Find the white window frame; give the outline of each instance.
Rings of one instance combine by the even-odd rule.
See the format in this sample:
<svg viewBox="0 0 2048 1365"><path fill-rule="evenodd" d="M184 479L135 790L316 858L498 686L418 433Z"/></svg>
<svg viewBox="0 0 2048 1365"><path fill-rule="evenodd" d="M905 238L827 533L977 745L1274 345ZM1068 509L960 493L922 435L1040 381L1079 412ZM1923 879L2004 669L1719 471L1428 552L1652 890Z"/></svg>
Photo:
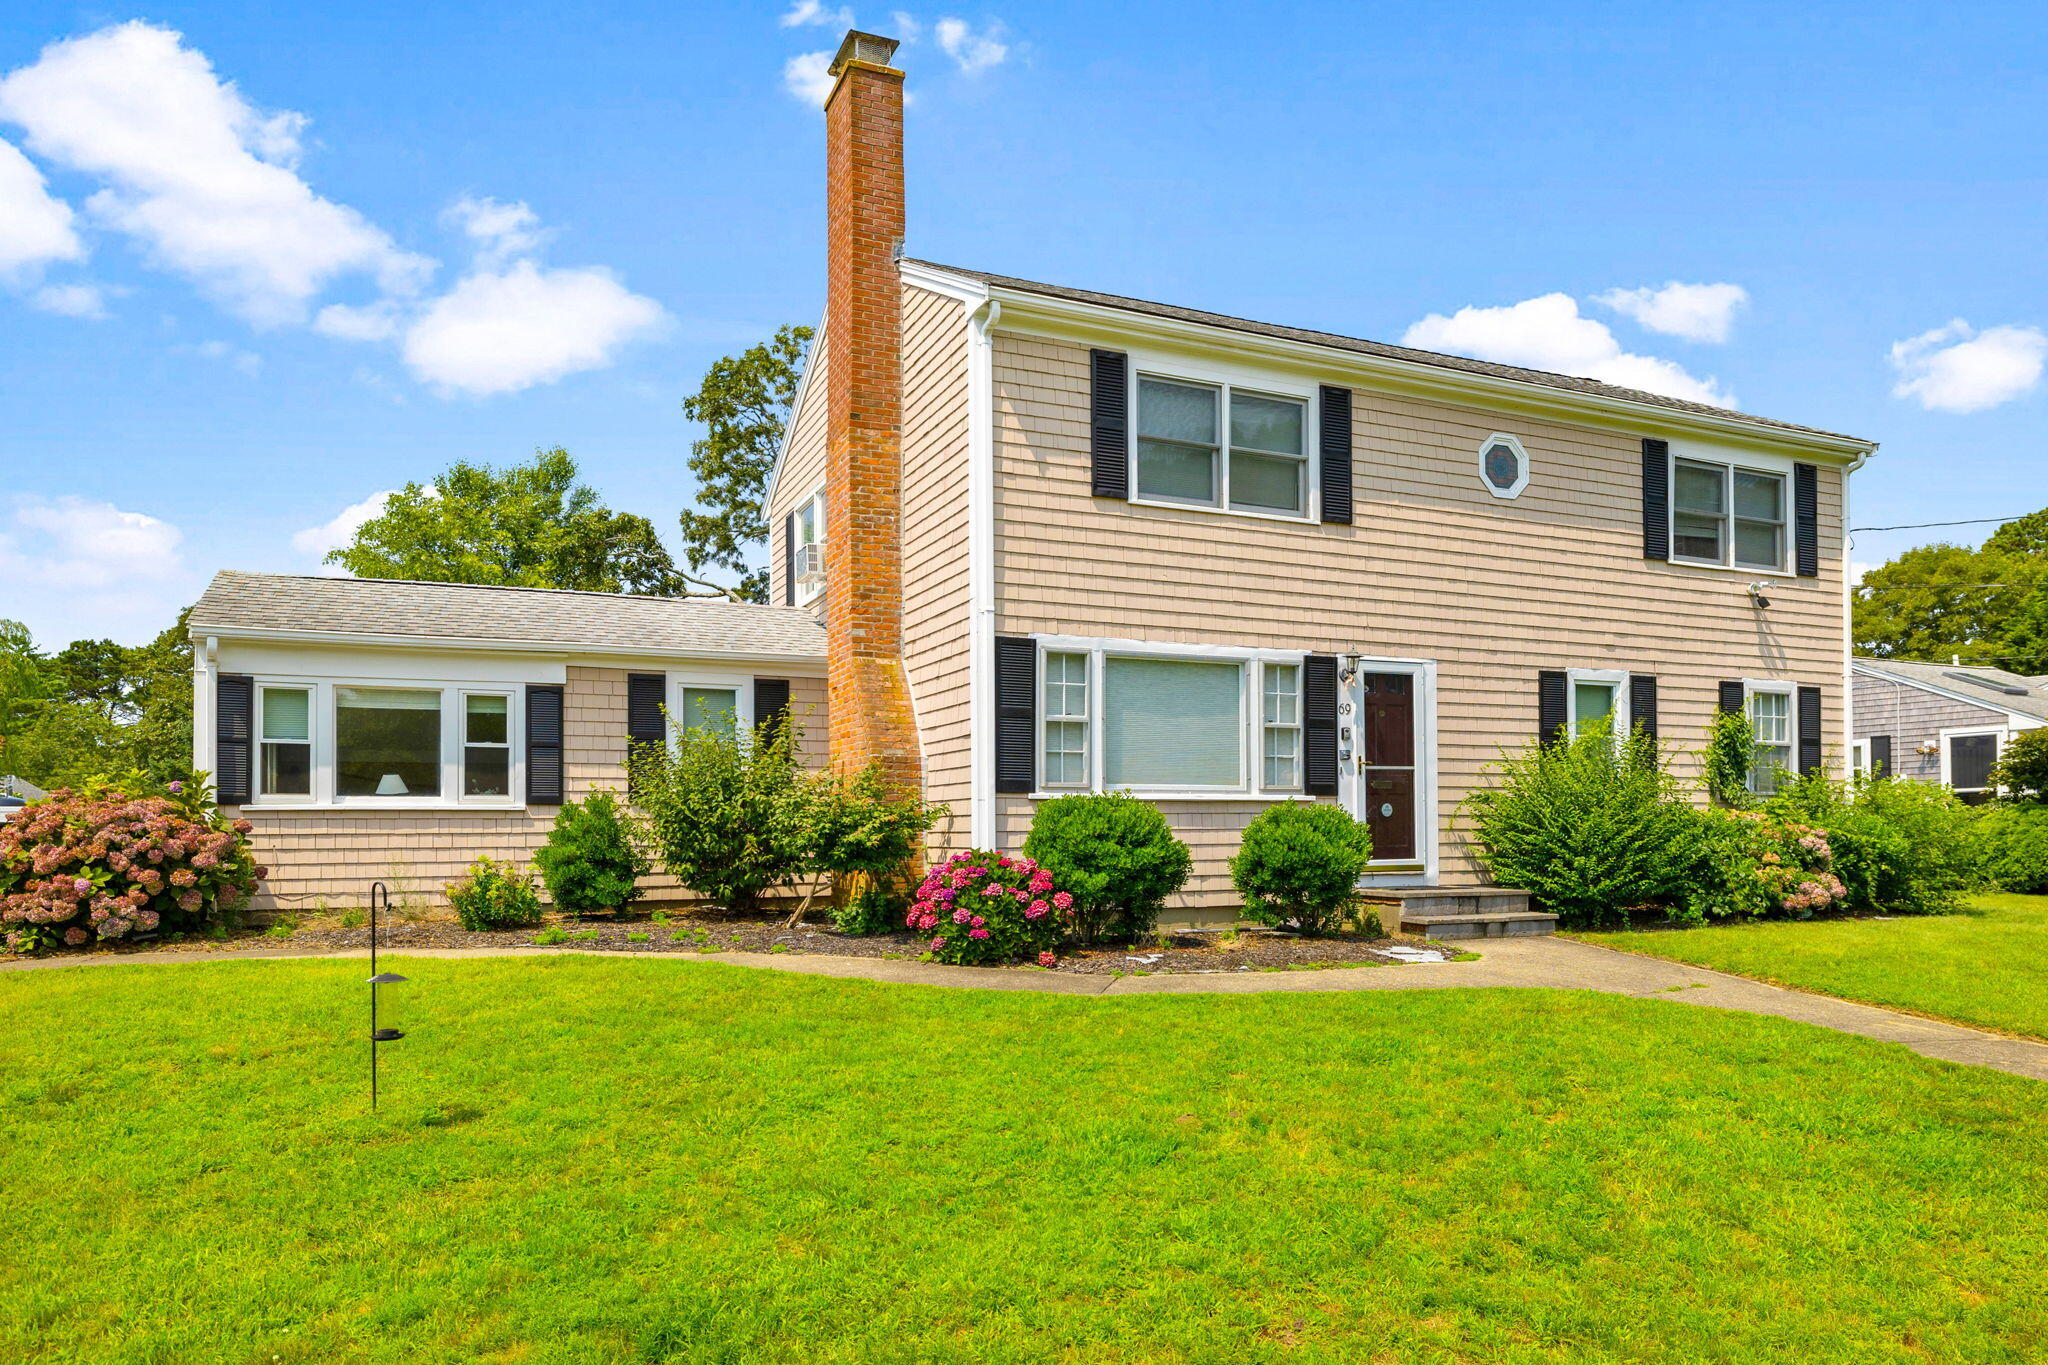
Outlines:
<svg viewBox="0 0 2048 1365"><path fill-rule="evenodd" d="M459 731L456 747L456 776L458 787L467 787L467 755L470 748L504 748L507 752L507 797L517 796L521 789L513 783L513 770L518 738L513 731L514 708L508 689L474 685L461 687L455 702L454 715ZM506 697L506 739L502 745L483 743L472 744L467 735L468 699L473 696ZM464 796L458 791L457 795L465 803L496 800L501 798Z"/></svg>
<svg viewBox="0 0 2048 1365"><path fill-rule="evenodd" d="M251 679L258 690L268 687L304 689L311 692L312 796L269 796L253 791L248 808L267 810L516 810L525 808L525 684L427 679L398 676L366 677L323 676L318 678L258 673ZM337 690L345 688L436 691L440 698L440 795L340 796L337 789ZM506 697L509 748L508 795L501 797L463 797L466 700L468 695L493 695ZM260 754L256 776L260 788Z"/></svg>
<svg viewBox="0 0 2048 1365"><path fill-rule="evenodd" d="M1728 454L1681 449L1674 445L1667 457L1667 532L1671 563L1687 566L1720 569L1736 573L1791 577L1796 529L1793 502L1793 472L1789 463L1782 465L1760 457L1737 458ZM1781 483L1780 558L1775 567L1735 562L1733 478L1737 471L1777 478ZM1718 466L1722 472L1725 511L1721 514L1723 551L1720 559L1714 560L1681 555L1677 552L1678 537L1677 518L1681 513L1678 505L1677 474L1681 463L1699 466Z"/></svg>
<svg viewBox="0 0 2048 1365"><path fill-rule="evenodd" d="M1097 693L1095 655L1085 651L1041 648L1037 657L1035 709L1037 717L1035 762L1041 788L1048 791L1082 792L1095 787L1096 713L1099 708ZM1083 674L1080 684L1083 696L1082 712L1078 717L1064 712L1055 718L1046 703L1047 677L1047 659L1053 655L1081 658ZM1083 778L1077 782L1047 782L1048 726L1056 724L1079 724L1083 727L1082 756ZM1074 685L1062 679L1062 687Z"/></svg>
<svg viewBox="0 0 2048 1365"><path fill-rule="evenodd" d="M1576 710L1576 689L1581 683L1612 686L1614 690L1614 705L1611 713L1613 738L1618 743L1632 731L1633 721L1630 709L1629 686L1630 673L1626 670L1567 668L1566 673L1566 725L1568 740L1575 741L1578 737Z"/></svg>
<svg viewBox="0 0 2048 1365"><path fill-rule="evenodd" d="M1308 651L1172 644L1092 637L1038 636L1034 674L1034 771L1038 778L1028 800L1043 800L1076 793L1124 790L1148 800L1190 800L1282 801L1303 799L1303 789L1277 790L1263 786L1263 664L1269 662L1302 666ZM1107 710L1104 680L1108 658L1146 658L1208 663L1233 662L1240 665L1238 738L1239 778L1236 784L1212 786L1106 786L1104 777L1103 730ZM1043 782L1045 745L1044 662L1047 653L1079 653L1088 657L1087 785L1048 788Z"/></svg>
<svg viewBox="0 0 2048 1365"><path fill-rule="evenodd" d="M1287 374L1205 364L1191 357L1132 354L1129 361L1130 409L1127 427L1127 486L1130 504L1174 510L1302 524L1319 524L1319 414L1315 384ZM1205 388L1218 392L1217 502L1210 504L1140 496L1137 464L1142 383L1146 379ZM1229 507L1230 394L1242 390L1246 395L1301 403L1303 410L1303 510L1301 514Z"/></svg>
<svg viewBox="0 0 2048 1365"><path fill-rule="evenodd" d="M2011 728L2007 726L1987 726L1980 725L1939 730L1938 737L1940 782L1959 795L1981 792L1994 793L1996 789L1990 786L1964 789L1955 787L1952 780L1951 743L1953 739L1989 735L1994 737L1993 765L2002 757L2003 750L2011 737Z"/></svg>
<svg viewBox="0 0 2048 1365"><path fill-rule="evenodd" d="M1754 731L1755 721L1751 704L1752 698L1760 694L1781 695L1786 698L1787 741L1785 745L1786 760L1781 766L1787 772L1797 772L1799 746L1801 738L1797 699L1797 685L1789 680L1742 679L1744 716ZM1756 783L1757 758L1754 753L1745 775L1745 789L1754 795L1765 796L1773 793L1758 790ZM1758 742L1756 748L1780 746L1765 746Z"/></svg>
<svg viewBox="0 0 2048 1365"><path fill-rule="evenodd" d="M1495 432L1479 445L1477 452L1477 467L1481 485L1496 499L1509 500L1517 498L1528 486L1531 474L1530 456L1518 438L1509 433ZM1518 476L1507 488L1495 487L1489 476L1486 466L1488 453L1496 446L1505 446L1514 451L1518 461Z"/></svg>
<svg viewBox="0 0 2048 1365"><path fill-rule="evenodd" d="M1850 746L1850 764L1852 775L1866 778L1870 772L1870 740L1866 738L1852 739Z"/></svg>
<svg viewBox="0 0 2048 1365"><path fill-rule="evenodd" d="M800 526L803 515L809 514L812 521L811 540L798 542L792 549L800 549L807 545L819 546L821 571L815 583L807 588L800 583L791 584L796 605L808 605L816 601L825 591L825 580L822 571L822 555L827 532L825 487L821 484L792 511L792 523ZM784 565L786 572L795 555L785 554Z"/></svg>
<svg viewBox="0 0 2048 1365"><path fill-rule="evenodd" d="M260 682L255 685L256 696L252 796L265 795L278 802L311 800L317 791L317 772L314 749L319 722L317 709L318 701L313 684L305 682ZM304 793L262 793L266 768L264 750L271 743L304 744L308 750L308 791ZM294 691L307 693L307 738L303 741L280 740L268 741L263 738L265 695L271 691Z"/></svg>
<svg viewBox="0 0 2048 1365"><path fill-rule="evenodd" d="M1256 698L1257 740L1253 755L1258 767L1258 779L1264 791L1305 793L1306 783L1305 710L1305 677L1301 667L1274 660L1263 660L1257 667L1258 694ZM1266 784L1267 741L1274 732L1288 732L1294 736L1294 756L1295 782L1283 785ZM1294 685L1292 690L1294 719L1291 723L1269 721L1265 714L1268 688L1274 669L1293 668Z"/></svg>
<svg viewBox="0 0 2048 1365"><path fill-rule="evenodd" d="M751 742L755 724L753 690L753 674L725 670L692 668L666 671L665 698L667 717L667 740L673 748L682 738L680 723L684 713L685 688L732 690L735 694L735 717L736 737L743 743Z"/></svg>

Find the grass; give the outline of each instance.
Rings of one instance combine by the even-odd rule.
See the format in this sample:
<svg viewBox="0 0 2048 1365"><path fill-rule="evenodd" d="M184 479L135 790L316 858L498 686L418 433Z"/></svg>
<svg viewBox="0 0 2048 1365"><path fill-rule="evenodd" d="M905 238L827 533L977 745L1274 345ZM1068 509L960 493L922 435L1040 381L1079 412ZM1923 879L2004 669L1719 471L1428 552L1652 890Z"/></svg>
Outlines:
<svg viewBox="0 0 2048 1365"><path fill-rule="evenodd" d="M1960 914L1892 919L1754 923L1682 930L1576 934L1584 940L1842 997L2048 1039L2048 896L1991 895L1975 898Z"/></svg>
<svg viewBox="0 0 2048 1365"><path fill-rule="evenodd" d="M92 967L0 974L0 1135L1 1359L70 1362L1090 1362L1972 1362L2033 1361L2048 1330L2040 1250L2048 1235L2048 1086L1782 1021L1670 1003L1566 992L1468 990L1090 998L843 982L688 961L569 958L402 962L405 1039L387 1050L385 1108L365 1113L362 963L272 962Z"/></svg>

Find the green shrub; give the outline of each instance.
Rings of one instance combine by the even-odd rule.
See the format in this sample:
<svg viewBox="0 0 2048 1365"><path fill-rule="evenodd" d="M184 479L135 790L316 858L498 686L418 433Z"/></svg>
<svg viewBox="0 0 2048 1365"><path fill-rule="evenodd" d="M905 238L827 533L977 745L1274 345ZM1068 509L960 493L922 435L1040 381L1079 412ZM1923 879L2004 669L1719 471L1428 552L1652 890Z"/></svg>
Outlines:
<svg viewBox="0 0 2048 1365"><path fill-rule="evenodd" d="M672 746L639 745L631 758L634 801L644 815L649 839L663 869L686 887L735 912L752 912L766 893L792 884L808 870L811 841L806 829L809 788L794 760L794 730L786 723L741 740L736 734L692 729Z"/></svg>
<svg viewBox="0 0 2048 1365"><path fill-rule="evenodd" d="M2007 742L1990 775L1991 786L2000 790L2005 800L2019 802L2048 802L2048 726L2020 732Z"/></svg>
<svg viewBox="0 0 2048 1365"><path fill-rule="evenodd" d="M498 862L486 857L478 857L462 880L447 886L446 893L465 930L478 931L520 926L538 922L542 916L542 906L531 876L511 861Z"/></svg>
<svg viewBox="0 0 2048 1365"><path fill-rule="evenodd" d="M629 816L621 810L614 793L598 789L581 802L567 802L559 810L549 837L533 858L554 908L580 917L588 911L622 911L641 896L638 881L652 870L650 862L636 841Z"/></svg>
<svg viewBox="0 0 2048 1365"><path fill-rule="evenodd" d="M1075 897L1075 933L1083 942L1137 938L1152 931L1167 900L1184 886L1192 869L1192 853L1174 834L1158 807L1126 793L1063 796L1040 804L1022 848Z"/></svg>
<svg viewBox="0 0 2048 1365"><path fill-rule="evenodd" d="M1292 801L1268 807L1247 825L1240 848L1229 864L1233 883L1244 900L1246 917L1268 925L1291 923L1303 934L1318 935L1340 924L1356 902L1356 884L1372 857L1370 829L1336 805Z"/></svg>
<svg viewBox="0 0 2048 1365"><path fill-rule="evenodd" d="M1968 835L1976 814L1940 784L1895 778L1862 781L1851 787L1817 770L1786 784L1764 807L1774 815L1821 827L1832 847L1834 871L1846 888L1844 908L1857 913L1939 913L1953 908L1964 892L1981 883L1978 849Z"/></svg>
<svg viewBox="0 0 2048 1365"><path fill-rule="evenodd" d="M1624 923L1639 909L1677 903L1698 858L1702 824L1694 810L1679 800L1656 741L1639 729L1617 744L1607 726L1594 724L1573 741L1544 745L1534 742L1494 765L1495 785L1471 793L1463 810L1474 830L1482 861L1497 884L1529 891L1536 904L1557 915L1566 927L1587 928Z"/></svg>
<svg viewBox="0 0 2048 1365"><path fill-rule="evenodd" d="M843 934L864 936L890 932L902 927L903 913L909 903L908 897L898 889L871 884L857 888L832 910L834 925Z"/></svg>
<svg viewBox="0 0 2048 1365"><path fill-rule="evenodd" d="M557 925L542 930L534 935L533 944L540 946L552 946L566 942L569 936L566 930Z"/></svg>
<svg viewBox="0 0 2048 1365"><path fill-rule="evenodd" d="M2048 893L2048 805L2031 803L2020 805L1998 805L1981 810L1972 823L1969 840L1982 873L1991 884L2004 891L2022 894Z"/></svg>
<svg viewBox="0 0 2048 1365"><path fill-rule="evenodd" d="M1034 957L1039 966L1055 965L1054 946L1071 927L1073 898L1034 859L985 850L965 850L930 868L902 922L912 931L931 934L927 955L939 962L972 965Z"/></svg>
<svg viewBox="0 0 2048 1365"><path fill-rule="evenodd" d="M805 861L808 872L847 878L845 902L833 915L842 932L864 934L883 932L895 928L909 902L908 888L915 871L912 861L926 832L945 814L945 806L890 792L877 765L852 774L817 773L803 777L799 817L806 849ZM807 894L791 921L799 920L812 897Z"/></svg>
<svg viewBox="0 0 2048 1365"><path fill-rule="evenodd" d="M1716 919L1778 917L1809 918L1815 913L1840 907L1847 893L1834 871L1834 850L1826 834L1820 827L1759 811L1733 811L1713 808L1688 812L1695 825L1694 864L1669 912L1672 920L1693 925Z"/></svg>
<svg viewBox="0 0 2048 1365"><path fill-rule="evenodd" d="M1744 809L1755 803L1746 785L1755 760L1756 746L1753 726L1744 711L1717 711L1711 726L1703 764L1705 783L1710 799L1731 809Z"/></svg>

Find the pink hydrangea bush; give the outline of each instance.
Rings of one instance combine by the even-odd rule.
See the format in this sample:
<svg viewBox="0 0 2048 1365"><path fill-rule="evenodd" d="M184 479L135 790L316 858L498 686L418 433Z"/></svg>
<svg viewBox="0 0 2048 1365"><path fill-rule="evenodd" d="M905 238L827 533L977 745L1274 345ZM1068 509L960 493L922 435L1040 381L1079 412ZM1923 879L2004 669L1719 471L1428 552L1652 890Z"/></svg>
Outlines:
<svg viewBox="0 0 2048 1365"><path fill-rule="evenodd" d="M1838 908L1847 899L1847 890L1834 868L1834 852L1824 831L1800 822L1756 811L1715 810L1703 812L1703 857L1698 884L1681 918L1695 923L1718 918L1808 917Z"/></svg>
<svg viewBox="0 0 2048 1365"><path fill-rule="evenodd" d="M167 796L137 796L116 788L63 789L18 811L0 825L0 925L8 952L25 953L61 944L74 947L153 931L164 925L191 927L218 921L247 903L267 869L255 865L246 837L252 827L245 819L229 821L186 784L173 783Z"/></svg>
<svg viewBox="0 0 2048 1365"><path fill-rule="evenodd" d="M906 927L926 937L926 949L933 960L957 964L977 964L1032 959L1047 967L1054 964L1053 948L1074 924L1073 896L1055 886L1053 877L1033 859L983 850L959 851L932 868L918 888L905 918Z"/></svg>

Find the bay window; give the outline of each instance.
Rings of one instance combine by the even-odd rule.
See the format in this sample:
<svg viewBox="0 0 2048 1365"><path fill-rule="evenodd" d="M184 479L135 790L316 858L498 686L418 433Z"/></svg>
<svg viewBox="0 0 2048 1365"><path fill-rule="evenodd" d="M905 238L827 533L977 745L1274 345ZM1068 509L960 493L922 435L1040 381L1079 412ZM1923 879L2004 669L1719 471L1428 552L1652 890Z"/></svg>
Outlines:
<svg viewBox="0 0 2048 1365"><path fill-rule="evenodd" d="M1776 572L1785 570L1787 507L1785 474L1687 458L1674 460L1672 478L1672 558L1677 561Z"/></svg>
<svg viewBox="0 0 2048 1365"><path fill-rule="evenodd" d="M1131 790L1143 793L1296 793L1303 789L1302 667L1297 656L1276 659L1248 649L1239 657L1198 656L1079 642L1049 645L1040 656L1038 785L1045 790Z"/></svg>
<svg viewBox="0 0 2048 1365"><path fill-rule="evenodd" d="M1308 516L1307 403L1302 399L1248 392L1231 386L1140 375L1138 385L1132 486L1136 499L1280 516Z"/></svg>

